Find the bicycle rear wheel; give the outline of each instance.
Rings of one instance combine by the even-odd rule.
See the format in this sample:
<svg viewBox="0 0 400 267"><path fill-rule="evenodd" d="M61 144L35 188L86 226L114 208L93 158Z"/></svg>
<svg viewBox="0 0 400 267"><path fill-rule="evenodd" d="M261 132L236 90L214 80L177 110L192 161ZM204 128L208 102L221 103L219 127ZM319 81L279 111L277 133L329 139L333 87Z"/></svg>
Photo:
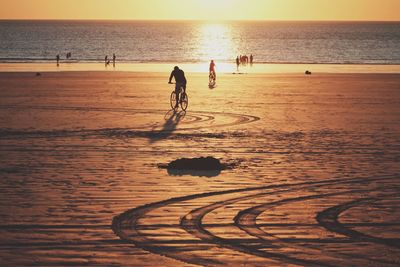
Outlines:
<svg viewBox="0 0 400 267"><path fill-rule="evenodd" d="M177 99L175 91L172 91L170 98L170 104L172 109L175 109L176 107L176 102L177 104L176 99L176 97Z"/></svg>
<svg viewBox="0 0 400 267"><path fill-rule="evenodd" d="M209 78L209 84L210 84L214 83L214 77L213 73L210 73Z"/></svg>
<svg viewBox="0 0 400 267"><path fill-rule="evenodd" d="M188 96L184 91L181 95L180 105L181 105L182 110L186 111L186 110L188 106Z"/></svg>

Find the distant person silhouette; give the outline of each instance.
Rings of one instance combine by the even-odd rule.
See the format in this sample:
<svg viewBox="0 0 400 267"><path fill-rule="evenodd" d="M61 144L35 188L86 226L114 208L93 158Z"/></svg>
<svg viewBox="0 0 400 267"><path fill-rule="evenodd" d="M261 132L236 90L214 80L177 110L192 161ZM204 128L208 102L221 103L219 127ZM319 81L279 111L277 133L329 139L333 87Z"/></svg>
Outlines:
<svg viewBox="0 0 400 267"><path fill-rule="evenodd" d="M239 61L239 56L237 56L236 61L237 70L239 70L240 60Z"/></svg>
<svg viewBox="0 0 400 267"><path fill-rule="evenodd" d="M116 56L114 52L113 57L113 65L115 68L116 60Z"/></svg>
<svg viewBox="0 0 400 267"><path fill-rule="evenodd" d="M175 66L173 71L171 72L168 83L171 84L172 78L174 77L176 83L175 86L176 102L176 107L178 106L179 98L178 100L179 92L179 91L182 86L185 93L186 91L186 87L187 81L183 70L179 69L179 67L177 66Z"/></svg>
<svg viewBox="0 0 400 267"><path fill-rule="evenodd" d="M106 55L105 58L105 66L107 66L109 64L108 55Z"/></svg>
<svg viewBox="0 0 400 267"><path fill-rule="evenodd" d="M57 66L59 66L60 57L58 53L56 57Z"/></svg>
<svg viewBox="0 0 400 267"><path fill-rule="evenodd" d="M253 55L251 53L250 58L250 65L254 64L253 63Z"/></svg>
<svg viewBox="0 0 400 267"><path fill-rule="evenodd" d="M209 75L213 74L214 79L214 83L216 81L216 77L215 66L216 66L214 62L214 60L211 60L209 68Z"/></svg>

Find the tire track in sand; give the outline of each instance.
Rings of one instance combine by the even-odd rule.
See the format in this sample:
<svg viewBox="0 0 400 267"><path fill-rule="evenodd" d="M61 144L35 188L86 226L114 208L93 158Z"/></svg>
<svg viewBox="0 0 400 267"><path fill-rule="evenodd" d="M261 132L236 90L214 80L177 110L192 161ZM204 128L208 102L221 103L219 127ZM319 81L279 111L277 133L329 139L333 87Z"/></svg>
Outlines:
<svg viewBox="0 0 400 267"><path fill-rule="evenodd" d="M340 214L353 207L355 207L361 204L370 204L378 201L382 198L363 198L335 206L329 208L317 214L316 218L320 225L324 227L328 230L334 232L347 236L352 239L357 240L363 242L371 242L381 244L387 246L391 246L395 248L400 248L400 244L399 239L390 239L380 238L356 231L351 229L340 223L338 218ZM391 195L392 196L398 196L398 193Z"/></svg>
<svg viewBox="0 0 400 267"><path fill-rule="evenodd" d="M177 132L184 132L188 131L241 125L259 121L259 117L250 115L225 112L186 111L183 116L185 119L180 121L171 129L167 127L158 129L149 126L135 127L115 127L95 129L84 129L70 130L66 129L54 130L19 130L5 129L0 131L1 137L15 137L22 136L25 138L60 137L75 137L104 136L145 136L159 134L169 134ZM84 107L77 106L73 107L47 106L12 106L2 105L0 109L29 109L55 111L59 110L64 111L90 112L125 113L156 115L163 115L166 122L169 119L167 115L172 111L159 110L124 108Z"/></svg>
<svg viewBox="0 0 400 267"><path fill-rule="evenodd" d="M299 255L300 251L288 253L282 252L287 248L293 250L293 244L262 238L263 232L258 232L255 220L256 216L245 217L253 212L247 206L243 211L239 211L235 217L231 219L234 223L229 224L212 222L213 226L203 224L202 220L217 209L236 205L240 208L243 203L238 203L249 201L250 208L258 207L260 215L266 208L292 202L301 202L313 199L317 201L336 196L345 197L349 194L375 192L368 186L375 181L389 181L395 177L379 177L332 180L282 185L274 185L252 188L236 189L218 192L204 193L174 198L146 205L132 209L114 218L112 226L115 233L122 239L133 243L137 246L152 253L170 257L187 263L213 266L233 263L228 260L240 254L250 256L254 264L265 264L278 265L283 263L299 265L330 266L340 263L347 266L351 257L342 258L342 253L325 253L320 260L303 258L305 256L316 255L316 250L309 250L303 255ZM208 227L228 230L233 227L247 234L249 238L228 238L214 234L207 230ZM336 191L337 185L350 186L354 183L368 187L363 189ZM167 223L160 225L154 223L155 218L160 222L164 222L163 216L167 218L175 217L179 223L171 225ZM196 240L185 239L178 241L180 237L177 231L183 230ZM268 195L279 199L259 205L260 198ZM380 262L374 259L353 260L352 263ZM304 194L296 198L284 196L289 193ZM318 194L308 194L315 189L326 191ZM195 208L183 214L184 210L195 207ZM174 208L178 210L177 214L173 214ZM157 240L158 235L163 241ZM317 228L317 223L312 227ZM145 223L148 219L151 223Z"/></svg>

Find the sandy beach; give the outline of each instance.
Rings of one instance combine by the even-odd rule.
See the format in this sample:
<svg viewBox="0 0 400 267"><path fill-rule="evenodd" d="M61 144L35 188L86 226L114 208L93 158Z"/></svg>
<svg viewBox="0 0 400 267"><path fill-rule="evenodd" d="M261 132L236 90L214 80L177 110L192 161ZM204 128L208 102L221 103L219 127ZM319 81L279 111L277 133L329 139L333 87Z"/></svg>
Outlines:
<svg viewBox="0 0 400 267"><path fill-rule="evenodd" d="M220 74L215 87L209 88L207 73L187 72L189 104L187 112L170 110L169 97L173 87L167 84L169 72L76 71L60 72L26 72L2 71L0 78L0 266L223 266L400 266L400 74L315 73L308 75L289 73L274 73ZM235 164L235 168L211 174L187 173L171 173L157 166L179 158L212 156L224 162Z"/></svg>

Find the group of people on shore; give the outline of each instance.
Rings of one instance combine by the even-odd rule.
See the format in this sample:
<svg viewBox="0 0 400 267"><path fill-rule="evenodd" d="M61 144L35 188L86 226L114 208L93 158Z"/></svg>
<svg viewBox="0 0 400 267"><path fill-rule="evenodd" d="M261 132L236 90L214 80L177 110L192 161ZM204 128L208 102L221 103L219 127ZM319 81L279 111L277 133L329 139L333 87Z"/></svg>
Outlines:
<svg viewBox="0 0 400 267"><path fill-rule="evenodd" d="M236 61L237 69L241 65L245 65L249 64L252 65L253 63L254 58L252 54L248 57L247 55L241 55L237 56ZM116 56L114 52L112 58L112 59L109 58L108 55L105 56L104 61L105 66L107 66L111 64L111 60L112 60L113 65L115 68L116 60ZM210 67L210 75L211 73L215 76L213 77L216 78L215 68L215 64L213 60L211 60ZM56 55L56 61L58 67L61 59L59 54ZM66 55L66 59L68 59L72 58L72 54L73 53L69 52Z"/></svg>
<svg viewBox="0 0 400 267"><path fill-rule="evenodd" d="M251 66L253 63L254 58L252 54L248 57L247 55L241 55L237 56L236 60L236 64L238 68L241 65L247 65L249 62Z"/></svg>
<svg viewBox="0 0 400 267"><path fill-rule="evenodd" d="M56 57L57 66L59 66L60 60L61 58L59 54L57 54ZM66 55L66 59L68 59L72 58L72 54L71 52L67 52Z"/></svg>
<svg viewBox="0 0 400 267"><path fill-rule="evenodd" d="M108 55L106 55L105 58L105 66L111 65L110 64L110 58L109 60ZM113 65L115 68L116 60L116 56L114 52L112 59Z"/></svg>
<svg viewBox="0 0 400 267"><path fill-rule="evenodd" d="M105 64L105 66L106 66L110 65L111 61L111 59L108 58L108 55L106 55L104 60ZM57 66L59 66L61 58L59 54L57 54L56 57L56 62ZM112 60L113 66L115 67L116 61L116 57L115 53L113 53ZM72 57L72 53L70 52L69 51L66 55L66 59L71 59Z"/></svg>

